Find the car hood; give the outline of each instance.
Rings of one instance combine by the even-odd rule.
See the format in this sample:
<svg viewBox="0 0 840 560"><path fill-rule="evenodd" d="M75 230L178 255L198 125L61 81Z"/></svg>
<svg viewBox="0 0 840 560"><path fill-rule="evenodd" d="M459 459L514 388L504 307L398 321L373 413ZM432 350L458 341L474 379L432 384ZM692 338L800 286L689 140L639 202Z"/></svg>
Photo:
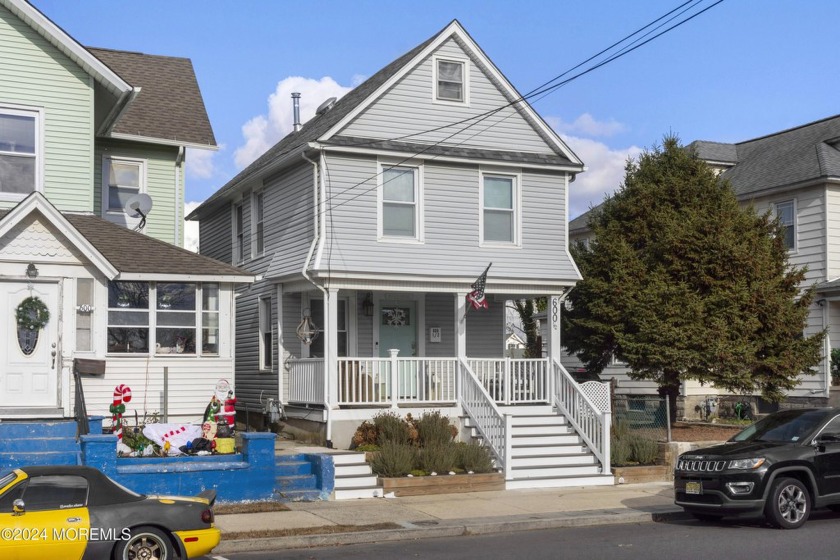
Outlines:
<svg viewBox="0 0 840 560"><path fill-rule="evenodd" d="M726 457L743 456L755 456L760 455L765 451L771 449L776 449L783 446L790 445L776 442L731 442L688 452L683 455L700 456L711 456L709 455Z"/></svg>

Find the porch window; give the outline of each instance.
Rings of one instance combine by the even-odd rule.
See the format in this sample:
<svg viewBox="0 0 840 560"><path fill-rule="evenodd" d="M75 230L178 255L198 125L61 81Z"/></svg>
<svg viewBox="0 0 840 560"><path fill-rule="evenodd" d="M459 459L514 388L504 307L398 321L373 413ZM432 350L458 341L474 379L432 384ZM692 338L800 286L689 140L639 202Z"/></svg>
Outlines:
<svg viewBox="0 0 840 560"><path fill-rule="evenodd" d="M466 101L466 65L465 61L436 59L435 69L436 77L436 91L435 98L436 100L462 103Z"/></svg>
<svg viewBox="0 0 840 560"><path fill-rule="evenodd" d="M0 194L24 195L39 189L40 143L40 129L42 116L40 111L15 109L0 107Z"/></svg>
<svg viewBox="0 0 840 560"><path fill-rule="evenodd" d="M517 177L508 175L484 174L482 180L482 241L489 243L500 243L513 244L517 243L517 211Z"/></svg>
<svg viewBox="0 0 840 560"><path fill-rule="evenodd" d="M234 235L233 260L234 264L239 263L245 260L245 247L243 206L241 202L233 206L233 231Z"/></svg>
<svg viewBox="0 0 840 560"><path fill-rule="evenodd" d="M420 219L419 192L420 173L417 167L396 166L390 167L384 166L380 174L380 238L387 238L409 240L420 240L419 225Z"/></svg>
<svg viewBox="0 0 840 560"><path fill-rule="evenodd" d="M135 160L110 156L106 156L103 161L103 181L104 185L103 192L103 210L109 212L117 212L122 213L125 205L129 198L145 191L145 162L141 160Z"/></svg>
<svg viewBox="0 0 840 560"><path fill-rule="evenodd" d="M337 323L336 327L337 337L337 356L342 357L348 356L348 325L347 300L341 299L337 303ZM324 317L323 300L317 300L313 299L310 303L311 307L311 316L314 323L322 328L325 324ZM324 358L324 333L322 332L313 342L309 347L310 357L317 358Z"/></svg>
<svg viewBox="0 0 840 560"><path fill-rule="evenodd" d="M76 351L85 352L93 351L92 323L93 311L93 289L94 283L92 278L78 278L76 282Z"/></svg>
<svg viewBox="0 0 840 560"><path fill-rule="evenodd" d="M215 283L125 282L126 281L109 283L107 353L152 353L156 355L197 355L200 348L203 355L219 355L219 285Z"/></svg>
<svg viewBox="0 0 840 560"><path fill-rule="evenodd" d="M262 191L254 195L253 200L253 211L254 233L253 256L260 256L264 254L264 196Z"/></svg>
<svg viewBox="0 0 840 560"><path fill-rule="evenodd" d="M148 353L149 349L150 320L149 301L150 285L146 282L111 282L109 286L107 343L108 353Z"/></svg>
<svg viewBox="0 0 840 560"><path fill-rule="evenodd" d="M259 305L260 367L261 370L271 370L273 365L273 334L271 317L272 315L272 301L270 297L259 298Z"/></svg>
<svg viewBox="0 0 840 560"><path fill-rule="evenodd" d="M785 247L789 250L796 250L796 209L794 200L789 200L775 204L775 213L778 217L783 228L783 240Z"/></svg>

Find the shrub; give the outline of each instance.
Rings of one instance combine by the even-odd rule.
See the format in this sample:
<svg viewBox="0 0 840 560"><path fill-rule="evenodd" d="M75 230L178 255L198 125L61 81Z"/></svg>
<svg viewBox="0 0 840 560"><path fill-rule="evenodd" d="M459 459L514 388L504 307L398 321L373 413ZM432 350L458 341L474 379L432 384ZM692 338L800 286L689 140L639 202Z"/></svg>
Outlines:
<svg viewBox="0 0 840 560"><path fill-rule="evenodd" d="M494 471L493 460L489 449L481 444L474 442L466 444L458 445L459 455L459 466L465 471L471 471L475 473L488 473Z"/></svg>
<svg viewBox="0 0 840 560"><path fill-rule="evenodd" d="M610 452L610 461L613 466L623 466L627 465L631 462L632 448L629 441L625 438L612 438Z"/></svg>
<svg viewBox="0 0 840 560"><path fill-rule="evenodd" d="M630 435L630 427L625 421L615 418L612 424L612 435L614 439L623 439Z"/></svg>
<svg viewBox="0 0 840 560"><path fill-rule="evenodd" d="M448 444L454 440L453 427L448 418L441 415L439 411L435 411L430 413L424 413L418 420L414 421L417 431L420 446L427 446Z"/></svg>
<svg viewBox="0 0 840 560"><path fill-rule="evenodd" d="M419 468L427 472L447 473L458 466L459 458L459 453L456 445L452 443L448 443L428 445L421 448L418 452L418 459L417 463Z"/></svg>
<svg viewBox="0 0 840 560"><path fill-rule="evenodd" d="M396 413L390 412L380 412L372 419L377 432L377 439L376 443L381 446L387 443L405 444L410 441L409 426L407 422L399 417Z"/></svg>
<svg viewBox="0 0 840 560"><path fill-rule="evenodd" d="M377 439L377 429L375 425L368 421L364 421L357 429L352 439L353 448L357 449L364 446L376 445Z"/></svg>
<svg viewBox="0 0 840 560"><path fill-rule="evenodd" d="M392 441L382 443L379 450L372 459L370 464L373 472L379 476L386 477L399 477L404 476L412 471L415 467L416 449L405 443L396 443Z"/></svg>
<svg viewBox="0 0 840 560"><path fill-rule="evenodd" d="M659 451L657 442L651 439L639 436L630 436L629 442L632 452L632 460L642 465L650 465L655 463L659 455Z"/></svg>

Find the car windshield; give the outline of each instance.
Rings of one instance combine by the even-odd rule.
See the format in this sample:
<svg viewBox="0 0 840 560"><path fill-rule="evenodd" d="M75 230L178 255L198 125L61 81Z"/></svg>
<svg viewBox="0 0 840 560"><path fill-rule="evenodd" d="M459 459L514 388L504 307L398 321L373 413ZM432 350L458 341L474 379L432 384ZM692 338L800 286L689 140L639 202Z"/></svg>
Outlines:
<svg viewBox="0 0 840 560"><path fill-rule="evenodd" d="M800 441L815 430L826 419L826 412L822 410L789 410L773 414L766 417L733 436L730 441L739 442L747 442L762 441L784 443L792 443Z"/></svg>
<svg viewBox="0 0 840 560"><path fill-rule="evenodd" d="M13 472L5 474L1 473L2 477L0 480L0 489L5 487L17 477L16 473Z"/></svg>

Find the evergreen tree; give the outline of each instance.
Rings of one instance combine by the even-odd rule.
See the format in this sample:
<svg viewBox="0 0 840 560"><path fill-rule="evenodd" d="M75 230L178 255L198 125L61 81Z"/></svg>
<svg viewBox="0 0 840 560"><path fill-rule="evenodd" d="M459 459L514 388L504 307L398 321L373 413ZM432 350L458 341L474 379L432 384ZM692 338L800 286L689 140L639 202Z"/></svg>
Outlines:
<svg viewBox="0 0 840 560"><path fill-rule="evenodd" d="M675 404L681 380L694 380L735 393L760 392L768 401L778 401L820 362L824 333L803 337L814 288L800 290L806 270L789 265L780 223L767 213L759 216L753 208L741 208L729 183L720 181L711 168L680 145L676 136L666 136L662 146L645 152L636 160L628 162L623 187L592 214L589 224L595 237L587 248L580 243L571 250L584 278L569 295L570 308L565 314L564 345L580 357L588 369L599 374L614 356L629 365L631 379L655 380Z"/></svg>

